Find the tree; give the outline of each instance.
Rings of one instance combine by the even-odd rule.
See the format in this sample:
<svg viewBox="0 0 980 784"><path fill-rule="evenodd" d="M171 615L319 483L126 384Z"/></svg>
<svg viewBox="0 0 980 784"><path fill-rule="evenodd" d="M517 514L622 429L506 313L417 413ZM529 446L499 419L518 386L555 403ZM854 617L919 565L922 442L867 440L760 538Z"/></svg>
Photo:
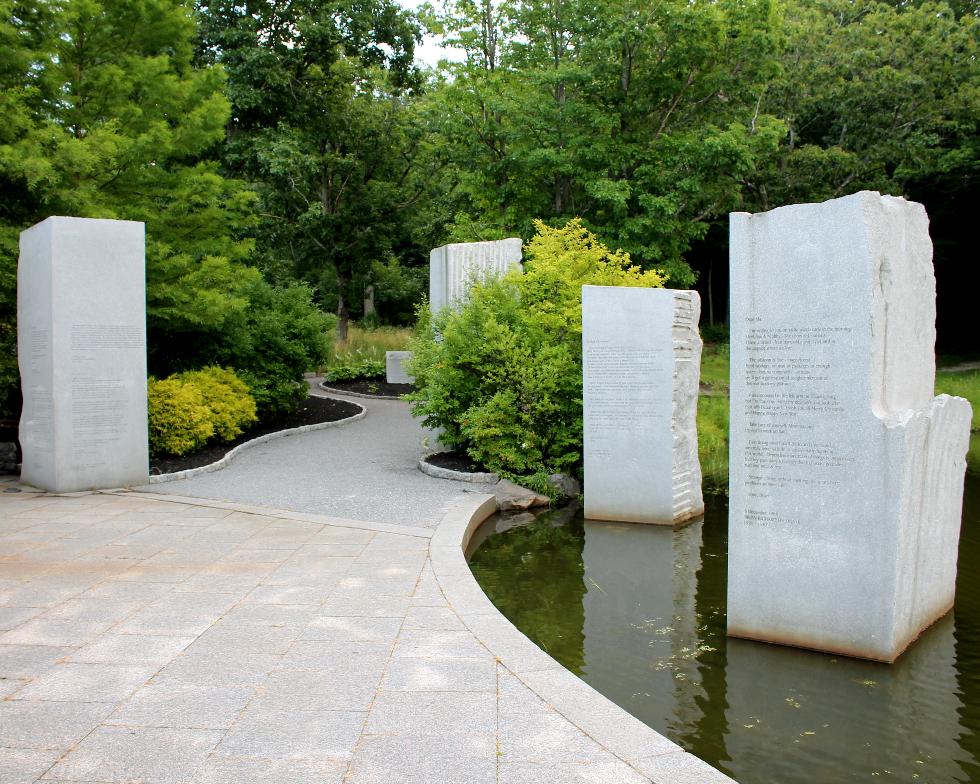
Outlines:
<svg viewBox="0 0 980 784"><path fill-rule="evenodd" d="M249 221L251 197L243 185L218 176L216 163L208 160L207 151L222 138L228 109L221 69L193 67L194 17L181 0L78 0L30 2L3 0L0 4L0 103L6 119L0 132L0 322L3 361L0 383L6 385L4 409L16 413L15 321L15 286L18 232L52 214L139 220L147 222L147 262L150 294L161 281L175 289L188 282L191 266L202 258L228 264L245 257L252 247L243 233ZM219 306L226 292L185 288L182 296L201 310ZM151 342L154 334L156 312L151 300L149 316Z"/></svg>
<svg viewBox="0 0 980 784"><path fill-rule="evenodd" d="M452 5L443 24L457 30L500 28L496 60L487 56L481 35L459 36L461 44L469 46L467 63L456 68L455 78L439 90L446 109L442 132L455 155L457 217L469 226L497 225L502 233L530 234L534 217L558 224L578 215L604 239L628 250L638 262L664 270L674 285L689 285L695 277L683 257L691 242L703 235L710 219L737 204L742 176L775 146L782 129L779 122L758 112L759 87L772 72L776 24L772 5L766 0L704 4L666 2L652 6L632 0L549 0L543 4Z"/></svg>
<svg viewBox="0 0 980 784"><path fill-rule="evenodd" d="M229 93L233 106L224 158L230 171L255 183L261 196L262 223L258 235L261 265L281 278L297 277L316 287L322 302L332 293L337 298L338 336L345 339L350 310L352 282L369 280L373 262L386 260L397 245L409 242L403 216L422 193L413 177L420 141L409 100L421 81L411 62L419 30L412 17L389 0L370 0L366 3L257 1L241 4L220 0L207 0L200 5L203 24L202 56L225 65L229 75Z"/></svg>

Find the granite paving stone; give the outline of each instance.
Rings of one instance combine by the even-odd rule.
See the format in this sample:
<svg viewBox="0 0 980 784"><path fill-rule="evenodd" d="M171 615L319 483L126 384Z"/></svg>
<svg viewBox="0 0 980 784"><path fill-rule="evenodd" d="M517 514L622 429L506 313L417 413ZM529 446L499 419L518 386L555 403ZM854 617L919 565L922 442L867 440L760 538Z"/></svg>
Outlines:
<svg viewBox="0 0 980 784"><path fill-rule="evenodd" d="M221 741L217 751L223 755L268 757L282 759L296 758L314 760L349 760L357 740L362 731L366 714L362 711L335 711L267 709L260 707L248 708Z"/></svg>
<svg viewBox="0 0 980 784"><path fill-rule="evenodd" d="M252 756L235 756L214 752L185 784L343 784L349 765L345 759L305 759Z"/></svg>
<svg viewBox="0 0 980 784"><path fill-rule="evenodd" d="M76 782L103 781L121 784L135 782L142 784L179 784L192 776L221 739L222 731L142 727L123 727L101 726L79 743L46 774L45 779L59 779Z"/></svg>
<svg viewBox="0 0 980 784"><path fill-rule="evenodd" d="M194 638L190 636L150 636L130 634L107 634L97 639L92 643L71 654L69 661L77 662L131 664L146 664L162 666L193 642Z"/></svg>
<svg viewBox="0 0 980 784"><path fill-rule="evenodd" d="M197 654L186 652L178 656L157 672L153 679L153 683L164 682L171 684L208 685L225 687L248 686L259 686L273 670L280 666L283 657L272 654L252 654L233 651L227 652Z"/></svg>
<svg viewBox="0 0 980 784"><path fill-rule="evenodd" d="M44 749L67 749L89 734L115 707L115 703L6 700L0 703L0 747Z"/></svg>
<svg viewBox="0 0 980 784"><path fill-rule="evenodd" d="M58 759L61 755L61 751L53 750L9 748L0 748L0 768L3 784L32 784L44 774Z"/></svg>
<svg viewBox="0 0 980 784"><path fill-rule="evenodd" d="M377 696L365 729L368 734L431 735L448 736L478 732L480 728L496 727L497 699L493 693L467 692L404 692L383 690Z"/></svg>
<svg viewBox="0 0 980 784"><path fill-rule="evenodd" d="M387 667L383 684L384 691L424 692L428 691L471 692L497 692L496 662L489 654L482 658L453 658L447 657L435 659L411 658L394 658Z"/></svg>
<svg viewBox="0 0 980 784"><path fill-rule="evenodd" d="M160 680L138 690L112 714L104 722L109 725L181 728L190 729L227 729L244 709L256 691L251 686L218 686L202 681L196 684L176 684L170 681Z"/></svg>
<svg viewBox="0 0 980 784"><path fill-rule="evenodd" d="M16 694L16 699L58 701L101 702L119 702L125 699L154 675L156 671L155 666L63 662L55 665Z"/></svg>
<svg viewBox="0 0 980 784"><path fill-rule="evenodd" d="M362 735L350 769L349 784L388 784L393 781L402 784L496 784L497 770L497 755L494 735L490 733L473 733L453 737L449 742L437 736L423 737L396 735Z"/></svg>

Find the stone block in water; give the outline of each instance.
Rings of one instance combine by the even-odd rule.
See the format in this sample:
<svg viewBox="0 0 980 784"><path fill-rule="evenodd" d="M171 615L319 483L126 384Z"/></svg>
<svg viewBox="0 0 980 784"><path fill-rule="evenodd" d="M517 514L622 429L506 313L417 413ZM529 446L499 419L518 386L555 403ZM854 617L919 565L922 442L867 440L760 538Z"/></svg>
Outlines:
<svg viewBox="0 0 980 784"><path fill-rule="evenodd" d="M505 240L450 244L433 249L430 253L430 280L429 301L432 312L436 312L444 307L456 307L465 301L474 282L489 277L501 276L514 267L521 268L522 246L520 238L509 238Z"/></svg>
<svg viewBox="0 0 980 784"><path fill-rule="evenodd" d="M584 512L588 519L665 524L677 524L704 514L697 445L696 416L702 343L697 328L701 305L697 292L647 288L584 286L582 296L583 342L584 466Z"/></svg>
<svg viewBox="0 0 980 784"><path fill-rule="evenodd" d="M971 416L970 404L961 398L934 396L935 282L926 212L921 205L869 191L823 203L787 206L762 214L731 215L731 381L728 630L730 635L891 662L927 627L952 608L965 466Z"/></svg>
<svg viewBox="0 0 980 784"><path fill-rule="evenodd" d="M145 484L148 479L146 333L144 225L136 222L52 217L21 233L18 272L18 355L24 400L19 432L23 452L22 481L48 491L64 492Z"/></svg>

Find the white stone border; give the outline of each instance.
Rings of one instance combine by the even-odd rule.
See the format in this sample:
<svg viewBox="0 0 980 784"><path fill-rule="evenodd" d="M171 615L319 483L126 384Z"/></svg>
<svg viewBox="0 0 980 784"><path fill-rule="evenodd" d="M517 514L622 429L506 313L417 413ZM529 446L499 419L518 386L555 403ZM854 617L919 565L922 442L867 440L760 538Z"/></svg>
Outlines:
<svg viewBox="0 0 980 784"><path fill-rule="evenodd" d="M242 443L227 453L219 460L203 466L165 474L150 475L148 484L157 484L185 479L213 472L227 467L241 452L263 443L297 434L337 427L365 417L368 410L365 406L349 401L338 402L350 402L361 409L358 413L343 419L290 428L263 435ZM320 399L334 399L324 396L316 395Z"/></svg>
<svg viewBox="0 0 980 784"><path fill-rule="evenodd" d="M534 644L499 612L483 592L469 568L464 552L471 538L481 523L496 511L495 496L477 494L452 506L443 517L430 541L430 558L436 578L449 604L467 627L505 667L548 704L596 742L640 773L658 784L732 784L733 780L648 727L563 667Z"/></svg>
<svg viewBox="0 0 980 784"><path fill-rule="evenodd" d="M427 458L435 453L430 453L419 457L418 466L421 472L435 478L482 484L497 484L500 480L500 475L490 472L464 472L433 465L427 462Z"/></svg>
<svg viewBox="0 0 980 784"><path fill-rule="evenodd" d="M375 395L345 390L329 386L326 381L321 381L318 385L320 389L336 394L360 398L380 400L402 400L401 396L383 395Z"/></svg>

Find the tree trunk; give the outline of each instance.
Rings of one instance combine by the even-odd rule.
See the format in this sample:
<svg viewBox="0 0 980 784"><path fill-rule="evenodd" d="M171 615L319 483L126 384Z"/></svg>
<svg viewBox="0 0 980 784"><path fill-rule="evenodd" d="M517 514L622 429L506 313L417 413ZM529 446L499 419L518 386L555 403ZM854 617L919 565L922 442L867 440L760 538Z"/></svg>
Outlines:
<svg viewBox="0 0 980 784"><path fill-rule="evenodd" d="M338 292L338 297L337 314L338 318L337 331L337 341L342 344L347 343L350 314L345 297L348 281L347 277L338 271L336 276Z"/></svg>

